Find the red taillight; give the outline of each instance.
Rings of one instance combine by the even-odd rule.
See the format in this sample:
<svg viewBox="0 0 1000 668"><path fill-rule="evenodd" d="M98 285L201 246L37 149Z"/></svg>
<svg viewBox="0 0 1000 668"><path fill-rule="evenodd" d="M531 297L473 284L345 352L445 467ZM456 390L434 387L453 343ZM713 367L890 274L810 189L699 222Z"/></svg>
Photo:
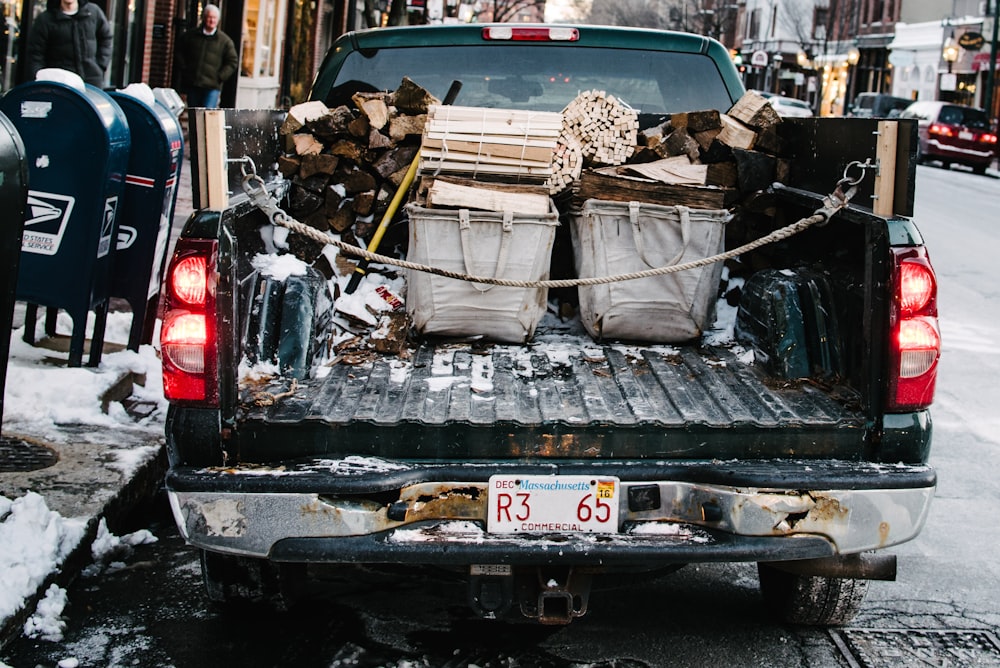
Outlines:
<svg viewBox="0 0 1000 668"><path fill-rule="evenodd" d="M951 137L955 135L953 130L950 126L934 123L929 126L928 131L931 135L932 134L948 137Z"/></svg>
<svg viewBox="0 0 1000 668"><path fill-rule="evenodd" d="M937 316L936 293L936 279L925 249L919 247L894 249L894 302L891 314L892 337L891 342L888 411L922 410L932 403L936 383L937 365L941 350L941 340Z"/></svg>
<svg viewBox="0 0 1000 668"><path fill-rule="evenodd" d="M935 278L933 272L928 264L907 259L899 264L899 297L900 307L903 315L911 315L926 308L936 294Z"/></svg>
<svg viewBox="0 0 1000 668"><path fill-rule="evenodd" d="M998 140L997 135L989 133L983 133L978 140L982 143L992 144L996 144Z"/></svg>
<svg viewBox="0 0 1000 668"><path fill-rule="evenodd" d="M215 262L217 241L180 238L178 242L166 274L161 314L162 320L160 339L162 360L164 393L169 401L213 407L218 405L216 314L215 292L217 281Z"/></svg>
<svg viewBox="0 0 1000 668"><path fill-rule="evenodd" d="M579 30L575 28L545 27L490 26L482 29L482 36L484 40L499 41L579 41Z"/></svg>
<svg viewBox="0 0 1000 668"><path fill-rule="evenodd" d="M203 305L205 300L207 280L207 259L202 256L188 256L178 261L169 274L170 288L179 300L191 305Z"/></svg>

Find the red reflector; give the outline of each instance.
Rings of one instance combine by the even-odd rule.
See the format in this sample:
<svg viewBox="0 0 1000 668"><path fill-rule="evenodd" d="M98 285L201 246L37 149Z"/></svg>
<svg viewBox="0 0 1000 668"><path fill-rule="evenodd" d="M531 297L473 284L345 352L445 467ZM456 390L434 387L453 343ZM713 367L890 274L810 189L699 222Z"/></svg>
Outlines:
<svg viewBox="0 0 1000 668"><path fill-rule="evenodd" d="M579 41L579 30L572 28L512 27L508 26L494 26L483 28L482 33L483 39L497 41Z"/></svg>
<svg viewBox="0 0 1000 668"><path fill-rule="evenodd" d="M174 294L180 300L191 305L203 305L205 301L207 281L207 264L205 256L189 256L179 261L172 269L170 277L170 285Z"/></svg>
<svg viewBox="0 0 1000 668"><path fill-rule="evenodd" d="M935 294L935 279L929 267L921 263L910 261L903 261L900 266L900 306L903 316L915 313L926 307Z"/></svg>

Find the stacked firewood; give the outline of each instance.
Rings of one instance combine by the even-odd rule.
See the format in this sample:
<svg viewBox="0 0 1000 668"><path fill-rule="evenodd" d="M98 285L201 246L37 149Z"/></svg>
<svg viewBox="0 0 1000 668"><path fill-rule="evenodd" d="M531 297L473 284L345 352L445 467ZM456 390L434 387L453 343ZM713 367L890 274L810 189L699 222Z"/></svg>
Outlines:
<svg viewBox="0 0 1000 668"><path fill-rule="evenodd" d="M587 199L665 203L717 209L731 207L744 195L765 188L779 178L778 143L777 127L781 119L764 97L748 91L727 113L721 115L717 110L697 111L672 114L657 126L644 131L639 135L637 150L627 164L610 167L585 169L573 186L574 201L581 204Z"/></svg>
<svg viewBox="0 0 1000 668"><path fill-rule="evenodd" d="M319 100L292 106L280 131L286 138L286 153L279 158L279 170L291 181L288 212L296 219L320 230L337 232L346 241L356 243L371 237L410 164L417 154L429 107L440 101L406 77L398 88L392 92L356 93L352 98L352 105L344 105L331 109Z"/></svg>

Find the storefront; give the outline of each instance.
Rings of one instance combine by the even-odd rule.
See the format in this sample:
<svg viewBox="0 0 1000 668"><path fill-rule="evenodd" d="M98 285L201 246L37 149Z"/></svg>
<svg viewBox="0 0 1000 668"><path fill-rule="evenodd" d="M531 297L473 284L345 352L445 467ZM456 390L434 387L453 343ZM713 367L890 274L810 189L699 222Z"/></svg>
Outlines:
<svg viewBox="0 0 1000 668"><path fill-rule="evenodd" d="M281 60L283 51L285 30L285 18L288 9L287 0L245 0L243 7L241 62L235 104L236 108L273 108L277 107L280 88Z"/></svg>
<svg viewBox="0 0 1000 668"><path fill-rule="evenodd" d="M848 53L837 53L817 57L816 61L821 73L820 78L821 83L820 98L820 116L844 116L848 112L845 103L849 84L850 66L850 57Z"/></svg>

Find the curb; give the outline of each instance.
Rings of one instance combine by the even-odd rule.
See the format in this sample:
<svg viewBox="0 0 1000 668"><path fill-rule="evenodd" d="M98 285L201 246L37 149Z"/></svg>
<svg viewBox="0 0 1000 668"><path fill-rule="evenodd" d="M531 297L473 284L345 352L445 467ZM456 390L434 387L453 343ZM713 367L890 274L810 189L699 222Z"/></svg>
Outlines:
<svg viewBox="0 0 1000 668"><path fill-rule="evenodd" d="M116 534L135 509L152 500L162 482L167 466L165 451L161 443L155 453L132 471L121 476L119 483L105 499L88 508L84 533L78 542L57 569L40 584L33 595L27 598L23 607L10 617L0 620L0 651L22 634L23 625L34 612L37 605L51 584L66 588L78 578L81 572L92 560L90 547L96 537L101 518L105 519L109 530ZM58 445L38 443L61 454L81 446L77 444ZM7 435L29 442L39 442L13 433ZM12 474L0 474L0 482L4 482ZM95 459L94 463L97 467L106 468L104 463ZM45 490L31 486L45 497Z"/></svg>

